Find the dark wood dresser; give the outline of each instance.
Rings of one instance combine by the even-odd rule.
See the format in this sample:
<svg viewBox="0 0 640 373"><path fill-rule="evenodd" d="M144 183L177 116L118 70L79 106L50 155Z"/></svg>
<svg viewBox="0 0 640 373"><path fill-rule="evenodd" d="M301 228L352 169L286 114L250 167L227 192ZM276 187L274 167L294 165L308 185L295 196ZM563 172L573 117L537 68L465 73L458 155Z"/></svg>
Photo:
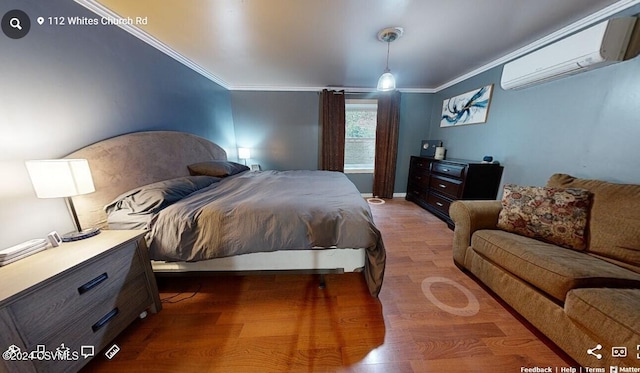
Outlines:
<svg viewBox="0 0 640 373"><path fill-rule="evenodd" d="M454 224L449 216L449 207L452 202L459 199L478 200L489 200L496 199L503 171L503 167L497 164L484 163L475 161L456 159L438 160L431 158L412 156L411 158L406 198L431 212L443 220L453 229Z"/></svg>

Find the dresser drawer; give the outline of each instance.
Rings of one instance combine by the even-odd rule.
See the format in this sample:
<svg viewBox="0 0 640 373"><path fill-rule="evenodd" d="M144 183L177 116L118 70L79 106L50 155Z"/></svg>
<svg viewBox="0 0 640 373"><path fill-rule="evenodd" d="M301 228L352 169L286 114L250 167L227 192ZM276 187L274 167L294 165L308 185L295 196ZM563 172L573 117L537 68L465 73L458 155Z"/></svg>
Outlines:
<svg viewBox="0 0 640 373"><path fill-rule="evenodd" d="M64 278L39 289L9 306L10 310L26 344L31 345L40 343L70 320L72 315L76 315L92 308L95 304L103 302L113 302L128 282L144 273L144 268L136 253L137 242L133 241L115 250L109 255L64 274Z"/></svg>
<svg viewBox="0 0 640 373"><path fill-rule="evenodd" d="M422 187L419 186L413 183L410 183L407 187L407 195L415 199L426 200L426 196L427 192L426 188Z"/></svg>
<svg viewBox="0 0 640 373"><path fill-rule="evenodd" d="M429 185L429 178L430 178L428 173L421 170L415 170L411 175L409 182L416 185L418 187L422 189L427 189Z"/></svg>
<svg viewBox="0 0 640 373"><path fill-rule="evenodd" d="M430 170L431 161L426 159L416 157L412 157L411 162L411 169L416 171L420 170L426 172L427 174Z"/></svg>
<svg viewBox="0 0 640 373"><path fill-rule="evenodd" d="M457 198L460 194L462 186L462 181L458 180L448 179L436 176L432 176L431 180L429 185L431 189L437 191L438 193L445 194L453 198Z"/></svg>
<svg viewBox="0 0 640 373"><path fill-rule="evenodd" d="M440 212L448 216L449 209L451 201L437 194L433 193L429 193L427 200L427 204L431 206Z"/></svg>
<svg viewBox="0 0 640 373"><path fill-rule="evenodd" d="M432 165L432 172L450 176L456 178L463 178L465 166L461 165L442 163L439 162Z"/></svg>
<svg viewBox="0 0 640 373"><path fill-rule="evenodd" d="M478 199L488 200L496 198L503 170L502 166L495 164L486 164L475 161L456 159L438 160L431 158L411 156L407 189L406 199L413 202L426 209L447 223L450 228L454 228L453 222L449 216L449 207L452 201Z"/></svg>

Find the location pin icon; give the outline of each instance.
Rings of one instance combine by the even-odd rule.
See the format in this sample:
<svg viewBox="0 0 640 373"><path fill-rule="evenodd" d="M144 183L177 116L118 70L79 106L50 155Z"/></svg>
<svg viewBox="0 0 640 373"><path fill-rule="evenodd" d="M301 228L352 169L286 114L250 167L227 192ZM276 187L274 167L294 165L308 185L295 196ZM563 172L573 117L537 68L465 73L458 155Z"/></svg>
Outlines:
<svg viewBox="0 0 640 373"><path fill-rule="evenodd" d="M38 17L37 19L37 23L40 25L42 25L44 22L44 18L42 17Z"/></svg>

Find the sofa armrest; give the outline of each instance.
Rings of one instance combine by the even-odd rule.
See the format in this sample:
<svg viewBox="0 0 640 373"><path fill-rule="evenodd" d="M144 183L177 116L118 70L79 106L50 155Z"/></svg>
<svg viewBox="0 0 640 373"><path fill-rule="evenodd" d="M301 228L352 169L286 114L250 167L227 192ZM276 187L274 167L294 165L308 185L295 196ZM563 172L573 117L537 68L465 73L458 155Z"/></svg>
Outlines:
<svg viewBox="0 0 640 373"><path fill-rule="evenodd" d="M450 206L449 214L455 225L453 244L453 258L455 263L464 267L465 263L465 253L471 242L471 237L476 230L485 229L496 229L499 214L502 208L501 201L491 200L459 200L452 203Z"/></svg>

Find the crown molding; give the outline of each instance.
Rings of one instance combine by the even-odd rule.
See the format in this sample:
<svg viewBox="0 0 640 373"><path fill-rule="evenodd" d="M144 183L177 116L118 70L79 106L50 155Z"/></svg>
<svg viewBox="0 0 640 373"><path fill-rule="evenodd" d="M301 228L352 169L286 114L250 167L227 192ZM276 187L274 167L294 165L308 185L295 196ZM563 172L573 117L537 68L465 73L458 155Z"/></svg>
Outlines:
<svg viewBox="0 0 640 373"><path fill-rule="evenodd" d="M401 87L397 89L397 90L404 93L437 93L437 90L434 88L401 88Z"/></svg>
<svg viewBox="0 0 640 373"><path fill-rule="evenodd" d="M633 6L640 4L640 0L621 0L536 41L525 46L434 88L398 88L398 91L408 93L436 93L481 73L508 62L567 36L586 27L608 18ZM317 92L327 88L361 93L376 92L375 88L339 87L259 86L233 86L157 39L136 26L127 24L119 24L117 26L198 73L226 89L232 91L270 91ZM116 13L94 0L73 0L101 17L123 18Z"/></svg>
<svg viewBox="0 0 640 373"><path fill-rule="evenodd" d="M604 20L616 14L640 3L640 0L621 0L565 27L559 30L491 62L469 72L441 85L434 89L436 93L481 73L520 57L544 46L552 43L570 35L582 29Z"/></svg>
<svg viewBox="0 0 640 373"><path fill-rule="evenodd" d="M228 83L170 47L136 26L128 24L118 24L117 26L137 38L153 47L217 84L228 90L230 89ZM77 3L101 17L108 17L118 19L124 18L94 0L73 0Z"/></svg>
<svg viewBox="0 0 640 373"><path fill-rule="evenodd" d="M327 89L342 91L349 93L375 93L379 91L374 87L353 87L331 86L305 86L307 87L293 86L288 87L284 86L231 86L228 90L237 91L272 91L295 92L318 92ZM396 90L405 93L437 93L433 88L399 88Z"/></svg>

